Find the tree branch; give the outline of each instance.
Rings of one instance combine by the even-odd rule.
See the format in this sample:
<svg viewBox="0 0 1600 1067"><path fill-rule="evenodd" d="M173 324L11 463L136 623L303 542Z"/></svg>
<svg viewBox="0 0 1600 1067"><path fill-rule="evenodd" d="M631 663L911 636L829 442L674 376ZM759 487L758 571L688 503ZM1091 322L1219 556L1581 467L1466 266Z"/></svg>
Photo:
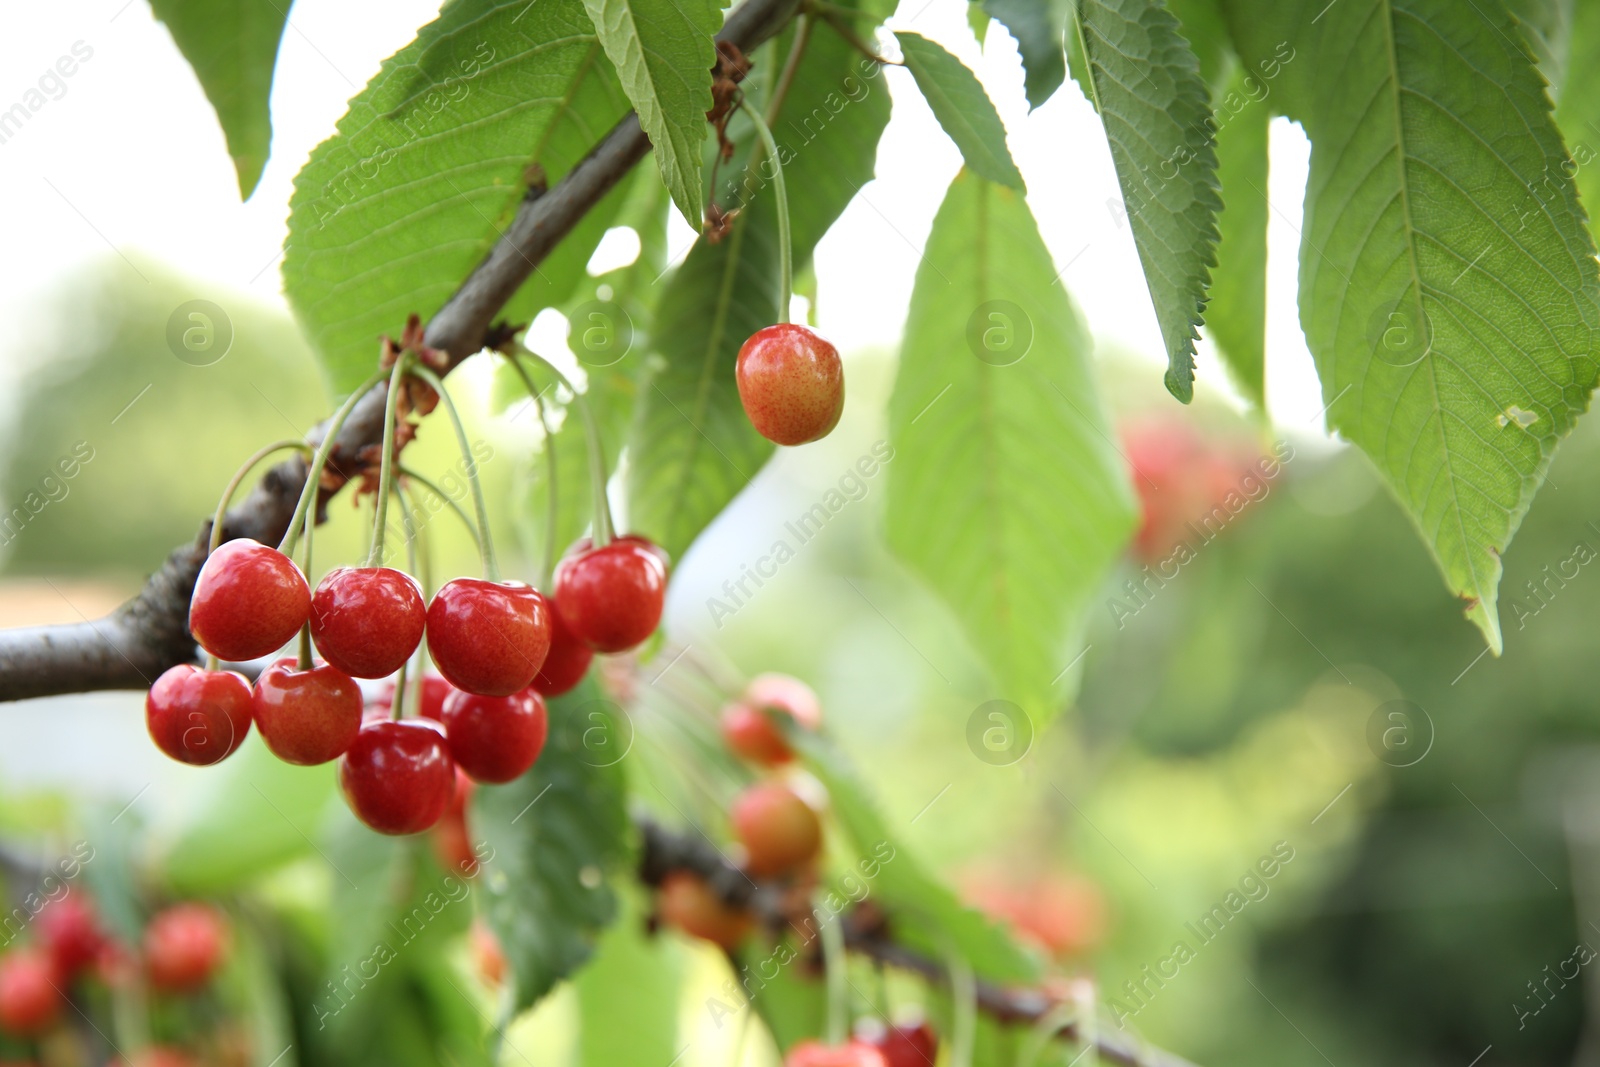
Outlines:
<svg viewBox="0 0 1600 1067"><path fill-rule="evenodd" d="M746 874L730 863L703 835L670 831L645 817L635 819L641 836L640 881L654 888L673 870L688 870L700 876L729 906L751 909L772 927L787 923L781 909L784 894L778 886L752 882ZM948 983L948 971L942 963L896 943L892 936L892 916L861 903L843 916L846 947L890 966L916 973L932 984ZM1059 1007L1059 1001L1040 989L1005 987L979 979L975 988L978 1009L1000 1022L1028 1026L1038 1024ZM1133 1036L1096 1028L1094 1040L1100 1059L1126 1067L1194 1067L1189 1061L1166 1051L1144 1045ZM1056 1036L1073 1041L1080 1040L1078 1022L1066 1021L1056 1032Z"/></svg>
<svg viewBox="0 0 1600 1067"><path fill-rule="evenodd" d="M137 596L105 618L55 626L29 627L0 631L0 701L100 690L146 688L169 666L196 660L196 648L187 629L188 605L211 533L208 521L193 542L176 548ZM480 264L426 326L424 344L449 354L449 370L481 349L494 318L532 272L587 213L651 150L635 115L630 114L550 190L522 202L513 221ZM227 512L223 539L247 537L272 545L281 539L306 479L306 460L298 455L268 470L245 500ZM381 447L386 384L377 387L358 403L336 439L318 502L319 522L327 502L361 466L363 453ZM800 0L747 0L731 13L717 39L749 52L779 31L793 16ZM310 442L320 443L326 431L326 422L307 435Z"/></svg>

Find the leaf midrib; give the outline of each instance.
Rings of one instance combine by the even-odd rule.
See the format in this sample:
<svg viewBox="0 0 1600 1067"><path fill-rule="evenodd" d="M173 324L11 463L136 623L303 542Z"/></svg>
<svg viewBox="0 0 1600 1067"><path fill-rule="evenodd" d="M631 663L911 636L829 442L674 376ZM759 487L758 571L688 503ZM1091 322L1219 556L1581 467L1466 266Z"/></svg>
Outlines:
<svg viewBox="0 0 1600 1067"><path fill-rule="evenodd" d="M1441 463L1446 475L1449 503L1461 541L1462 553L1471 577L1476 608L1482 605L1484 591L1462 517L1462 507L1444 421L1444 411L1435 365L1431 331L1428 327L1423 300L1423 287L1417 256L1418 231L1411 212L1407 166L1408 157L1401 110L1402 87L1395 36L1393 0L1377 0L1383 19L1386 53L1393 101L1394 137L1401 212L1418 328L1426 331L1427 348L1423 354L1441 453Z"/></svg>
<svg viewBox="0 0 1600 1067"><path fill-rule="evenodd" d="M991 558L996 562L990 571L993 577L994 614L998 630L1009 634L1013 612L1009 593L1006 544L1001 527L1004 520L1003 502L998 491L998 483L1005 470L999 459L997 441L999 429L991 377L996 369L980 360L979 375L980 418L984 428L983 438L989 476L983 480L987 502L986 512L995 519L983 525L989 536ZM979 308L987 302L990 289L989 199L994 193L989 182L972 174L971 179L980 181L977 203L977 223L974 250Z"/></svg>

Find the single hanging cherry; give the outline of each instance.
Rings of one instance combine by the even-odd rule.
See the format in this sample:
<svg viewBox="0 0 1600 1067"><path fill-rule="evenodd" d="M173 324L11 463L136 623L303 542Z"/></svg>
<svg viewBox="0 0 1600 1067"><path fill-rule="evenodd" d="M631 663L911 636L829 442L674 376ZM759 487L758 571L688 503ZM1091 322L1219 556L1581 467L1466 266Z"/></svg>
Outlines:
<svg viewBox="0 0 1600 1067"><path fill-rule="evenodd" d="M528 687L542 666L550 646L549 606L542 595L523 583L459 577L447 583L435 595L427 613L427 646L439 671L455 688L485 696L509 696Z"/></svg>
<svg viewBox="0 0 1600 1067"><path fill-rule="evenodd" d="M252 697L250 684L236 672L206 669L190 664L179 664L162 673L148 693L145 701L147 728L153 741L165 754L181 762L199 766L215 764L237 750L249 732L252 719Z"/></svg>
<svg viewBox="0 0 1600 1067"><path fill-rule="evenodd" d="M743 407L754 428L764 437L780 445L793 446L820 440L836 427L844 407L844 381L841 361L836 347L802 324L780 323L757 331L741 346L736 363L736 383Z"/></svg>
<svg viewBox="0 0 1600 1067"><path fill-rule="evenodd" d="M456 769L449 755L443 728L430 720L413 719L401 721L367 720L339 763L340 784L353 813L371 828L383 834L398 835L422 832L440 820L455 794Z"/></svg>
<svg viewBox="0 0 1600 1067"><path fill-rule="evenodd" d="M541 695L554 696L563 694L576 687L586 674L593 659L594 649L571 632L563 620L558 606L551 613L551 644L545 660L532 685Z"/></svg>
<svg viewBox="0 0 1600 1067"><path fill-rule="evenodd" d="M416 580L401 571L385 567L341 567L329 572L321 581L311 599L310 625L313 641L326 662L353 677L373 679L393 674L415 651L423 637L427 608Z"/></svg>
<svg viewBox="0 0 1600 1067"><path fill-rule="evenodd" d="M537 691L531 687L507 697L487 697L459 691L450 695L444 703L441 718L452 759L474 782L495 784L513 781L531 767L543 749L548 734L548 717L545 703Z"/></svg>
<svg viewBox="0 0 1600 1067"><path fill-rule="evenodd" d="M266 656L287 644L307 621L311 601L309 588L300 570L284 553L247 538L226 541L208 556L195 582L188 623L193 637L208 653L222 660L243 661Z"/></svg>
<svg viewBox="0 0 1600 1067"><path fill-rule="evenodd" d="M822 845L822 826L817 814L798 794L780 782L763 782L749 787L735 799L731 813L731 820L735 835L747 851L746 871L756 877L773 877L787 874L809 863L819 855Z"/></svg>
<svg viewBox="0 0 1600 1067"><path fill-rule="evenodd" d="M254 721L267 747L283 761L298 765L315 765L331 761L344 753L354 741L362 721L363 704L361 690L351 676L328 663L301 670L294 658L281 659L266 669L257 680L253 695Z"/></svg>
<svg viewBox="0 0 1600 1067"><path fill-rule="evenodd" d="M598 548L584 540L576 544L555 568L555 604L568 631L598 652L617 653L636 647L651 636L661 620L668 577L660 550L646 539L632 535L617 538Z"/></svg>

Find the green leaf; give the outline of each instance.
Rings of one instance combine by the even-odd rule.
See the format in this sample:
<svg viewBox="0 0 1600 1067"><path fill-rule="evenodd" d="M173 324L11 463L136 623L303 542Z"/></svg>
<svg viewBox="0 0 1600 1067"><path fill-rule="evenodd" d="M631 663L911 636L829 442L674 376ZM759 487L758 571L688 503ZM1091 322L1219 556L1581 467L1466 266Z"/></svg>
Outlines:
<svg viewBox="0 0 1600 1067"><path fill-rule="evenodd" d="M242 199L248 199L257 185L269 155L272 130L269 103L275 63L292 0L150 0L155 16L167 25L179 49L190 64L218 118L235 166Z"/></svg>
<svg viewBox="0 0 1600 1067"><path fill-rule="evenodd" d="M1253 98L1247 86L1261 84L1239 67L1221 94L1216 108L1218 175L1225 207L1219 218L1220 237L1206 329L1239 389L1259 411L1265 409L1264 378L1266 313L1266 270L1268 214L1268 135L1270 112L1264 101Z"/></svg>
<svg viewBox="0 0 1600 1067"><path fill-rule="evenodd" d="M1569 35L1575 17L1586 17L1574 10L1574 0L1506 0L1506 8L1516 20L1540 70L1549 87L1553 98L1560 100L1568 70ZM1580 7L1592 8L1593 4L1584 4Z"/></svg>
<svg viewBox="0 0 1600 1067"><path fill-rule="evenodd" d="M895 842L869 791L842 751L828 738L810 730L792 730L788 733L808 767L828 789L831 810L859 858L853 873L867 884L869 897L886 911L898 943L936 959L943 959L953 950L969 961L978 977L999 983L1023 983L1038 979L1039 965L1004 930L977 911L962 905L951 891L930 875L904 846Z"/></svg>
<svg viewBox="0 0 1600 1067"><path fill-rule="evenodd" d="M712 107L711 70L717 60L713 36L722 23L720 4L707 0L583 0L589 16L652 145L661 176L681 212L697 231L702 223L701 145L707 133L706 112Z"/></svg>
<svg viewBox="0 0 1600 1067"><path fill-rule="evenodd" d="M1025 94L1031 108L1037 108L1052 96L1064 81L1066 73L1064 38L1069 15L1069 6L1066 0L983 0L983 6L989 16L1002 23L1016 41L1023 62Z"/></svg>
<svg viewBox="0 0 1600 1067"><path fill-rule="evenodd" d="M667 284L649 332L652 355L659 357L659 370L645 381L629 442L629 514L631 527L661 543L676 559L763 465L774 448L751 427L738 398L733 371L738 349L751 334L775 321L779 298L775 217L770 172L760 164L725 167L726 180L715 192L723 209L742 208L730 234L715 245L701 239ZM830 31L815 32L773 128L789 191L795 267L803 267L818 240L872 175L878 141L888 117L890 99L878 66ZM756 139L741 115L730 126L730 136L746 150ZM791 34L769 46L769 62L782 63Z"/></svg>
<svg viewBox="0 0 1600 1067"><path fill-rule="evenodd" d="M1575 165L1574 179L1577 185L1580 203L1586 207L1592 228L1600 202L1600 61L1600 6L1586 3L1577 7L1573 14L1569 32L1571 62L1556 111L1556 118Z"/></svg>
<svg viewBox="0 0 1600 1067"><path fill-rule="evenodd" d="M683 1050L678 1035L679 996L684 978L684 955L672 938L647 936L643 925L648 906L640 891L624 894L625 909L622 918L604 933L592 962L574 978L582 1024L579 1033L581 1067L609 1067L620 1064L668 1064ZM615 1025L618 1019L627 1019L627 1025Z"/></svg>
<svg viewBox="0 0 1600 1067"><path fill-rule="evenodd" d="M487 920L498 937L515 974L515 1004L519 1010L529 1006L591 957L602 930L616 918L617 898L605 879L627 867L632 848L620 765L595 766L603 761L585 748L585 732L594 726L589 715L600 691L588 680L569 694L549 701L549 737L540 758L525 776L507 785L478 790L468 823L491 850L479 879Z"/></svg>
<svg viewBox="0 0 1600 1067"><path fill-rule="evenodd" d="M408 314L433 315L477 264L513 217L532 176L554 184L629 108L580 0L456 0L383 66L296 178L283 271L286 295L338 389L350 389L371 374L380 334L398 335ZM505 309L508 319L527 321L540 308L562 302L585 276L583 267L626 195L621 187L599 204L538 268Z"/></svg>
<svg viewBox="0 0 1600 1067"><path fill-rule="evenodd" d="M1022 191L1026 187L1006 145L1006 132L997 111L974 74L940 45L914 33L897 32L905 63L941 125L960 150L967 167L975 173L991 181Z"/></svg>
<svg viewBox="0 0 1600 1067"><path fill-rule="evenodd" d="M1135 510L1123 463L1113 445L1089 364L1090 339L1064 291L1026 203L1015 193L963 171L952 184L935 220L916 278L890 410L890 438L897 455L889 480L886 522L890 547L928 582L956 614L1009 699L1021 704L1037 723L1066 700L1054 684L1071 661L1081 616L1133 526Z"/></svg>
<svg viewBox="0 0 1600 1067"><path fill-rule="evenodd" d="M972 31L975 39L980 46L984 44L991 19L980 0L968 0L967 9L967 15L969 27Z"/></svg>
<svg viewBox="0 0 1600 1067"><path fill-rule="evenodd" d="M1193 396L1194 342L1202 317L1218 236L1216 217L1221 207L1208 91L1200 75L1197 57L1179 32L1177 21L1159 0L1081 0L1078 24L1093 94L1105 128L1130 223L1167 351L1166 387L1186 404Z"/></svg>
<svg viewBox="0 0 1600 1067"><path fill-rule="evenodd" d="M1448 584L1497 653L1502 642L1496 607L1502 555L1541 483L1557 444L1586 407L1595 381L1600 274L1541 78L1512 21L1498 5L1459 5L1449 0L1345 0L1315 26L1308 63L1316 96L1307 126L1312 142L1301 260L1300 301L1302 323L1322 380L1331 425L1368 454L1431 548Z"/></svg>

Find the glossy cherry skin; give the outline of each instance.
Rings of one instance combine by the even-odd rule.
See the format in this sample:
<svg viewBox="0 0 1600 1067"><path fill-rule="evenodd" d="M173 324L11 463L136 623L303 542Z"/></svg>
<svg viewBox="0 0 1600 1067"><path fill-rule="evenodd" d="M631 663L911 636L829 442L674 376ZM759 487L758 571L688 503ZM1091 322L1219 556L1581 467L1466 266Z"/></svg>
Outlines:
<svg viewBox="0 0 1600 1067"><path fill-rule="evenodd" d="M769 715L773 712L788 715L804 728L814 730L821 725L821 709L815 693L804 683L790 676L774 673L761 675L751 681L741 699L730 704L723 710L721 724L723 736L730 749L740 756L755 763L772 766L793 760L794 754L782 732Z"/></svg>
<svg viewBox="0 0 1600 1067"><path fill-rule="evenodd" d="M884 1057L876 1048L862 1042L852 1040L843 1045L831 1046L818 1041L809 1040L798 1043L792 1047L784 1060L784 1067L887 1067Z"/></svg>
<svg viewBox="0 0 1600 1067"><path fill-rule="evenodd" d="M395 672L415 652L423 636L427 611L418 582L406 573L386 567L355 568L341 567L329 572L320 582L311 600L310 624L313 640L326 662L356 678L380 678Z"/></svg>
<svg viewBox="0 0 1600 1067"><path fill-rule="evenodd" d="M147 728L153 741L166 755L185 763L200 766L215 764L237 750L249 732L252 716L250 684L236 672L207 670L184 663L169 669L158 678L146 697Z"/></svg>
<svg viewBox="0 0 1600 1067"><path fill-rule="evenodd" d="M170 907L154 915L145 929L143 947L146 971L154 988L170 992L192 992L207 983L220 966L227 943L227 929L223 917L212 906L187 901Z"/></svg>
<svg viewBox="0 0 1600 1067"><path fill-rule="evenodd" d="M777 444L792 446L816 441L835 429L844 406L844 380L838 349L808 328L799 324L777 324L757 331L741 346L736 363L736 382L742 405L753 426L763 436Z"/></svg>
<svg viewBox="0 0 1600 1067"><path fill-rule="evenodd" d="M657 901L658 912L663 921L690 934L731 950L737 948L754 929L755 917L749 910L730 907L719 898L701 877L689 871L677 870L667 874L660 884Z"/></svg>
<svg viewBox="0 0 1600 1067"><path fill-rule="evenodd" d="M282 658L265 670L256 681L253 697L253 718L266 746L283 761L298 765L314 765L327 762L343 754L353 742L362 722L363 700L359 685L346 673L327 663L300 671L294 658Z"/></svg>
<svg viewBox="0 0 1600 1067"><path fill-rule="evenodd" d="M544 746L548 731L548 717L544 700L533 687L507 697L487 697L459 691L450 695L444 703L442 720L452 759L474 782L496 784L512 781L528 770L537 759Z"/></svg>
<svg viewBox="0 0 1600 1067"><path fill-rule="evenodd" d="M237 539L223 543L207 559L196 580L190 608L189 628L196 641L208 652L222 660L243 661L268 655L287 644L307 621L310 611L310 590L298 567L284 554L250 539Z"/></svg>
<svg viewBox="0 0 1600 1067"><path fill-rule="evenodd" d="M514 582L497 583L469 577L451 580L437 592L427 612L427 643L440 674L458 689L485 696L509 696L528 687L547 657L551 636L548 604L542 595L528 586Z"/></svg>
<svg viewBox="0 0 1600 1067"><path fill-rule="evenodd" d="M748 787L735 801L730 815L735 834L747 852L746 870L756 877L769 877L787 873L809 862L819 854L822 840L820 819L814 810L787 786L776 782L764 782Z"/></svg>
<svg viewBox="0 0 1600 1067"><path fill-rule="evenodd" d="M881 1053L887 1067L933 1067L937 1060L938 1044L937 1036L929 1024L924 1021L919 1023L895 1025L870 1035L857 1033L857 1041L874 1047Z"/></svg>
<svg viewBox="0 0 1600 1067"><path fill-rule="evenodd" d="M444 731L432 721L414 719L397 722L380 718L366 722L339 764L340 783L351 809L366 825L383 834L398 835L422 832L439 821L455 793L455 767L449 755Z"/></svg>
<svg viewBox="0 0 1600 1067"><path fill-rule="evenodd" d="M435 857L446 871L471 876L477 874L478 860L472 845L467 820L467 809L476 785L458 766L455 771L455 792L443 815L430 831Z"/></svg>
<svg viewBox="0 0 1600 1067"><path fill-rule="evenodd" d="M658 626L664 605L667 575L660 558L636 538L618 539L598 548L578 546L561 561L555 571L555 601L564 623L572 634L598 651L609 653L626 651L648 639Z"/></svg>
<svg viewBox="0 0 1600 1067"><path fill-rule="evenodd" d="M50 958L55 974L64 980L70 980L96 962L106 941L100 928L95 910L83 891L76 890L49 904L39 913L37 921L40 939Z"/></svg>
<svg viewBox="0 0 1600 1067"><path fill-rule="evenodd" d="M594 656L594 649L576 637L563 621L561 612L558 607L551 612L551 644L546 658L534 680L533 687L544 696L561 695L575 688L587 673Z"/></svg>

